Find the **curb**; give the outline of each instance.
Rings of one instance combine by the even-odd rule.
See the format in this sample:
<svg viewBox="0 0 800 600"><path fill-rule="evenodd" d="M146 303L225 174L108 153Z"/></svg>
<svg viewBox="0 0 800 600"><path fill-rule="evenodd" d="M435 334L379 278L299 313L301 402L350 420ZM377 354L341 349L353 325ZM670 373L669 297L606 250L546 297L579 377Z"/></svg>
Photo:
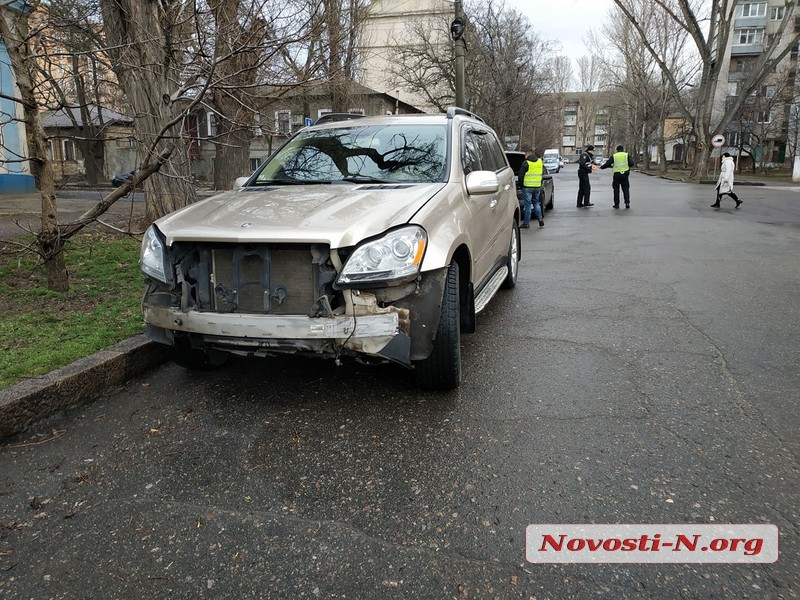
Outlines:
<svg viewBox="0 0 800 600"><path fill-rule="evenodd" d="M38 421L69 407L100 397L109 389L168 361L169 347L150 341L142 334L123 341L54 371L0 391L0 439L22 432Z"/></svg>
<svg viewBox="0 0 800 600"><path fill-rule="evenodd" d="M686 183L690 183L710 185L716 185L718 180L705 180L691 181L666 175L661 175L657 173L642 171L635 169L634 171L646 176L658 178L671 181L676 181ZM736 179L734 185L739 186L763 186L768 185L764 182L742 180Z"/></svg>

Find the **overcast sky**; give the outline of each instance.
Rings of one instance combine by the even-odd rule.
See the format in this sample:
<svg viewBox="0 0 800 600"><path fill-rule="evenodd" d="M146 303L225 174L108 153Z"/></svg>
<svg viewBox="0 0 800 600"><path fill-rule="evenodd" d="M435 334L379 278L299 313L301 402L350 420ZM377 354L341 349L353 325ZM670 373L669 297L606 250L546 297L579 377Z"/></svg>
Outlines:
<svg viewBox="0 0 800 600"><path fill-rule="evenodd" d="M584 44L584 38L591 28L601 28L609 10L613 5L613 0L506 0L507 6L512 7L528 17L535 31L545 39L557 39L561 41L563 54L573 60L573 70L575 60L589 53Z"/></svg>

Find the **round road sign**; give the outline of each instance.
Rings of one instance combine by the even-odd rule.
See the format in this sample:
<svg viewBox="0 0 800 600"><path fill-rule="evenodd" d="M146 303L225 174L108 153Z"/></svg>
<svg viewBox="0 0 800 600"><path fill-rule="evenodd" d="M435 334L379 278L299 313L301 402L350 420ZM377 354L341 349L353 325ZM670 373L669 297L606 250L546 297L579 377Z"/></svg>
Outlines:
<svg viewBox="0 0 800 600"><path fill-rule="evenodd" d="M725 141L725 136L721 134L717 134L719 135L714 136L711 141L713 147L718 148L724 145Z"/></svg>

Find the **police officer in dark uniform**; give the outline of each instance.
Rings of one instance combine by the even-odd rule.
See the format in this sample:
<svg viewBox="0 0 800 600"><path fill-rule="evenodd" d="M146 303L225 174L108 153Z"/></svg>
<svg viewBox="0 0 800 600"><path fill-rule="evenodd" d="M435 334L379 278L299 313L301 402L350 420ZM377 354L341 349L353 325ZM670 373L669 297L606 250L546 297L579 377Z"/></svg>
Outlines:
<svg viewBox="0 0 800 600"><path fill-rule="evenodd" d="M577 208L594 206L590 201L591 187L589 177L593 169L593 157L594 145L588 144L585 151L580 155L578 163L578 170L579 186L577 198Z"/></svg>

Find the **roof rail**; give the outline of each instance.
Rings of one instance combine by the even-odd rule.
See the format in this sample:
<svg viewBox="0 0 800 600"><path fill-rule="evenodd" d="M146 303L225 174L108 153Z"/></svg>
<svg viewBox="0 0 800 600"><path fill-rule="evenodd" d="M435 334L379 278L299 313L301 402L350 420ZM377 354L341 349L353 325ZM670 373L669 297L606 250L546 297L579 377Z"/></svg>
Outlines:
<svg viewBox="0 0 800 600"><path fill-rule="evenodd" d="M365 115L357 113L325 113L312 123L315 125L322 123L348 120L352 119L363 118Z"/></svg>
<svg viewBox="0 0 800 600"><path fill-rule="evenodd" d="M475 114L465 109L456 106L452 106L447 108L447 118L452 119L456 115L465 115L473 118L481 122L485 122L482 118Z"/></svg>

